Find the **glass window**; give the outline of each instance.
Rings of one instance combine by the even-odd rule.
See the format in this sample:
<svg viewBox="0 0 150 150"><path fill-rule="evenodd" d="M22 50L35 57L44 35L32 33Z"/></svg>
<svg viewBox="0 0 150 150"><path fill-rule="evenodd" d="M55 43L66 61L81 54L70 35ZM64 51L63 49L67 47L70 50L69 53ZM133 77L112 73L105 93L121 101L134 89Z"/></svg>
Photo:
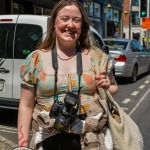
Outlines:
<svg viewBox="0 0 150 150"><path fill-rule="evenodd" d="M23 14L24 12L24 6L21 4L13 3L13 14Z"/></svg>
<svg viewBox="0 0 150 150"><path fill-rule="evenodd" d="M118 10L114 10L114 20L115 22L119 22L119 11Z"/></svg>
<svg viewBox="0 0 150 150"><path fill-rule="evenodd" d="M139 46L140 51L144 51L144 49L142 45L138 42L137 41L138 48Z"/></svg>
<svg viewBox="0 0 150 150"><path fill-rule="evenodd" d="M10 31L6 30L0 30L0 55L3 56L6 51L7 41L8 32Z"/></svg>
<svg viewBox="0 0 150 150"><path fill-rule="evenodd" d="M131 3L132 1L132 6L139 6L139 1L137 0L132 0Z"/></svg>
<svg viewBox="0 0 150 150"><path fill-rule="evenodd" d="M91 2L88 8L88 14L89 16L93 16L93 2Z"/></svg>
<svg viewBox="0 0 150 150"><path fill-rule="evenodd" d="M94 3L94 16L99 17L101 17L101 6L100 8L101 5L97 3Z"/></svg>
<svg viewBox="0 0 150 150"><path fill-rule="evenodd" d="M139 12L137 11L133 11L132 14L132 25L140 25L140 23Z"/></svg>
<svg viewBox="0 0 150 150"><path fill-rule="evenodd" d="M125 50L127 46L128 42L124 41L119 41L111 40L113 41L109 40L104 40L105 44L108 45L109 49L112 50Z"/></svg>
<svg viewBox="0 0 150 150"><path fill-rule="evenodd" d="M22 24L18 24L20 25L17 25L16 35L15 42L15 53L14 55L16 59L22 59L26 58L29 53L36 49L37 45L39 41L42 37L42 34L43 32L41 27L37 25Z"/></svg>
<svg viewBox="0 0 150 150"><path fill-rule="evenodd" d="M93 36L96 43L97 47L102 48L103 44L103 43L99 36L97 35L93 32Z"/></svg>
<svg viewBox="0 0 150 150"><path fill-rule="evenodd" d="M107 20L113 20L113 9L109 8L107 8L106 12L106 16Z"/></svg>
<svg viewBox="0 0 150 150"><path fill-rule="evenodd" d="M0 24L0 59L4 57L7 58L11 58L13 57L12 53L13 55L13 40L15 25L13 24Z"/></svg>
<svg viewBox="0 0 150 150"><path fill-rule="evenodd" d="M98 33L102 34L102 28L101 23L101 19L89 17L90 25L94 27L98 32Z"/></svg>
<svg viewBox="0 0 150 150"><path fill-rule="evenodd" d="M34 14L38 15L42 15L43 13L43 8L41 7L35 6L34 9Z"/></svg>
<svg viewBox="0 0 150 150"><path fill-rule="evenodd" d="M133 52L135 52L140 51L136 41L132 40L134 41L131 41L131 48Z"/></svg>

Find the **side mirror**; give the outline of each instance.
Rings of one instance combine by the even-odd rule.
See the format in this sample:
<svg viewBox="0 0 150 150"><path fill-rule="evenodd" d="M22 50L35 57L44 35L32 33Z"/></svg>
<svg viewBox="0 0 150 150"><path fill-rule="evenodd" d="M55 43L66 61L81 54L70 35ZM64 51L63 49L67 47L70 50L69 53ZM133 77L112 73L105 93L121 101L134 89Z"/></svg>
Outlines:
<svg viewBox="0 0 150 150"><path fill-rule="evenodd" d="M107 45L103 45L105 46L102 46L102 51L108 55L109 55L109 47Z"/></svg>

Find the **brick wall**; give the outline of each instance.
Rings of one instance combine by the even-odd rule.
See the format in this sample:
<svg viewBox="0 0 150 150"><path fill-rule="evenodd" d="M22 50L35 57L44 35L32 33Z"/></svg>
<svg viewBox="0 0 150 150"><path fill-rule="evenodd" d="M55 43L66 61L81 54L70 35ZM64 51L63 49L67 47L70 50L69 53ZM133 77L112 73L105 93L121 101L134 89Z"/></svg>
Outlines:
<svg viewBox="0 0 150 150"><path fill-rule="evenodd" d="M122 16L123 14L123 25L126 26L129 24L129 10L130 0L124 0L124 5L123 12ZM127 14L124 13L127 12Z"/></svg>

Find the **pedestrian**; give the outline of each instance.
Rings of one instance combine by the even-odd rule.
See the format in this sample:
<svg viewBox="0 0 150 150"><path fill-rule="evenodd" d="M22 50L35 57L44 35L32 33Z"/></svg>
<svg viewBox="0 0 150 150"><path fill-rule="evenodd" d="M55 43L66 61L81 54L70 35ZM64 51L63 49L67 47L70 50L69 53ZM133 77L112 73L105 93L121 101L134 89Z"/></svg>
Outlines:
<svg viewBox="0 0 150 150"><path fill-rule="evenodd" d="M96 75L93 64L92 55L92 51L95 51L97 57L101 62L101 58L104 54L101 50L91 45L89 34L89 21L82 5L78 0L60 0L55 6L51 14L50 29L45 40L40 44L36 50L29 54L21 68L21 94L18 117L18 142L19 146L28 147L30 144L30 148L34 149L55 150L65 150L69 149L76 150L81 150L81 136L83 133L86 116L90 106L94 100L93 96L97 86L103 87L109 90L112 95L117 93L118 87L111 70L111 63L108 64L108 70L109 74L107 76L106 71L102 71L97 75ZM33 132L31 142L29 139L30 127ZM112 147L111 138L109 138L107 144L110 143L108 147ZM76 116L79 123L76 123ZM100 118L100 115L96 116Z"/></svg>
<svg viewBox="0 0 150 150"><path fill-rule="evenodd" d="M119 31L119 29L117 27L115 34L114 33L114 38L120 38Z"/></svg>
<svg viewBox="0 0 150 150"><path fill-rule="evenodd" d="M146 47L146 38L145 33L142 37L142 44L145 49Z"/></svg>

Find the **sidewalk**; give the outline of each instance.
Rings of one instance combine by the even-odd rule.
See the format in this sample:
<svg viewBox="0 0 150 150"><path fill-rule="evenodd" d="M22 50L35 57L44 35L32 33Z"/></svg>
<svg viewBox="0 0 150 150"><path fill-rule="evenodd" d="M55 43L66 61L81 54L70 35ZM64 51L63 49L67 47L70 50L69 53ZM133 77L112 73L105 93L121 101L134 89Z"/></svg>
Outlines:
<svg viewBox="0 0 150 150"><path fill-rule="evenodd" d="M16 147L17 147L17 144L16 144L1 136L0 137L0 150L11 150Z"/></svg>

